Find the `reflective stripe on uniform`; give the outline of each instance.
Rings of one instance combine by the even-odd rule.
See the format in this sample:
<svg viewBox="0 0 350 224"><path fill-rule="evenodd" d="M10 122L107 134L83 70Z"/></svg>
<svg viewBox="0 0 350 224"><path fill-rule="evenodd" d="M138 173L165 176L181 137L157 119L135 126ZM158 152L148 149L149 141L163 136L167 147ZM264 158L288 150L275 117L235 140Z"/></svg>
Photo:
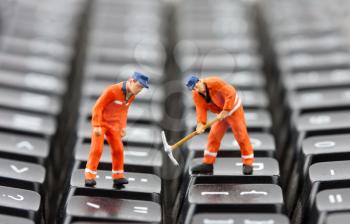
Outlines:
<svg viewBox="0 0 350 224"><path fill-rule="evenodd" d="M205 150L204 153L204 155L215 157L217 156L217 153L215 152L211 152L207 150Z"/></svg>
<svg viewBox="0 0 350 224"><path fill-rule="evenodd" d="M87 168L85 168L85 172L93 174L95 174L96 176L97 172L95 171L93 171Z"/></svg>
<svg viewBox="0 0 350 224"><path fill-rule="evenodd" d="M235 105L233 109L229 112L229 115L231 115L238 109L241 104L241 100L239 96L238 98L238 94L236 94Z"/></svg>
<svg viewBox="0 0 350 224"><path fill-rule="evenodd" d="M247 155L243 155L241 156L243 160L244 159L253 159L254 158L254 154L251 154Z"/></svg>
<svg viewBox="0 0 350 224"><path fill-rule="evenodd" d="M120 174L124 173L124 170L112 170L112 174Z"/></svg>
<svg viewBox="0 0 350 224"><path fill-rule="evenodd" d="M124 103L122 101L116 100L113 102L116 104L122 105Z"/></svg>

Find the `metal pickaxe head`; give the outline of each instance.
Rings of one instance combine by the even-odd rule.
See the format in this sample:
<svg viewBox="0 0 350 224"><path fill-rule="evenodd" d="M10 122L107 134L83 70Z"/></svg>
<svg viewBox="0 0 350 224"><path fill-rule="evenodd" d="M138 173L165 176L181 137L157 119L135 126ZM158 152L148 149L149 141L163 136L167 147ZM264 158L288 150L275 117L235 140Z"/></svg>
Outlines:
<svg viewBox="0 0 350 224"><path fill-rule="evenodd" d="M163 132L162 130L161 135L164 148L164 150L168 155L170 159L174 164L174 165L179 166L179 164L174 157L172 151L172 147L168 144L166 138L164 130Z"/></svg>

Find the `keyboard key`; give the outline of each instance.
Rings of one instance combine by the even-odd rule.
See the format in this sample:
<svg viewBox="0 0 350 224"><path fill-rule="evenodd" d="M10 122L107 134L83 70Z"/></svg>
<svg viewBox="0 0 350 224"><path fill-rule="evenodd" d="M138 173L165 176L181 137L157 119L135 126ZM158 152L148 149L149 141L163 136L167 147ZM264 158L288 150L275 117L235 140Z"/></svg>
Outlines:
<svg viewBox="0 0 350 224"><path fill-rule="evenodd" d="M278 184L280 175L279 166L277 160L270 158L264 158L256 157L253 166L253 175L242 175L242 162L241 158L218 158L214 164L213 174L204 175L202 174L192 174L190 171L190 176L198 178L199 183L214 183L219 181L223 183L241 183L245 182L254 183L273 183ZM203 159L195 159L191 161L189 171L193 165L201 163Z"/></svg>
<svg viewBox="0 0 350 224"><path fill-rule="evenodd" d="M327 190L322 191L317 194L312 216L310 217L313 218L311 221L313 223L318 223L322 217L323 217L328 213L334 212L349 211L350 209L350 189L348 188L341 188L337 189Z"/></svg>
<svg viewBox="0 0 350 224"><path fill-rule="evenodd" d="M290 224L289 220L285 215L279 214L270 213L264 214L250 213L242 214L236 213L238 214L216 213L201 213L194 215L194 216L191 223L194 224Z"/></svg>
<svg viewBox="0 0 350 224"><path fill-rule="evenodd" d="M15 216L1 215L0 213L0 223L13 224L34 224L34 221L24 218L20 218Z"/></svg>
<svg viewBox="0 0 350 224"><path fill-rule="evenodd" d="M260 110L251 110L247 109L249 110L245 110L245 117L247 125L248 131L267 131L271 129L272 125L272 123L270 115L266 110L258 109ZM186 123L187 127L194 130L194 129L196 125L195 110L190 110L186 113L184 118ZM207 115L207 121L211 120L215 118L215 114L208 112ZM230 129L227 130L230 131Z"/></svg>
<svg viewBox="0 0 350 224"><path fill-rule="evenodd" d="M162 101L164 97L164 93L161 87L156 86L152 85L149 85L149 89L141 91L137 96L135 99L135 102L139 101L154 102L160 102ZM95 81L93 82L87 82L84 89L84 95L89 96L93 98L95 98L99 97L105 88L109 85L113 84L113 82L107 81L109 82ZM114 81L116 80L115 78Z"/></svg>
<svg viewBox="0 0 350 224"><path fill-rule="evenodd" d="M160 174L160 169L163 164L162 157L162 153L158 150L151 147L128 146L124 146L124 162L126 170L136 172L146 172L151 173ZM90 150L90 144L85 143L81 145L77 145L75 152L75 160L82 161L87 161ZM110 170L112 161L111 158L110 149L109 145L104 145L104 152L101 157L100 162L100 167ZM104 163L108 164L108 167L104 166L103 162Z"/></svg>
<svg viewBox="0 0 350 224"><path fill-rule="evenodd" d="M128 111L128 124L135 122L144 123L160 123L162 119L162 109L160 104L156 103L148 103L144 102L140 101L142 102L134 102L130 107ZM82 112L82 114L88 114L89 118L90 120L91 118L92 109L96 101L91 99L83 105Z"/></svg>
<svg viewBox="0 0 350 224"><path fill-rule="evenodd" d="M161 144L160 132L161 132L159 128L157 126L149 125L137 124L133 124L127 125L126 132L126 136L122 139L123 141L124 142L136 145L149 146L157 146ZM90 122L85 122L83 125L81 130L79 130L79 137L85 138L86 139L90 139L91 135L91 127Z"/></svg>
<svg viewBox="0 0 350 224"><path fill-rule="evenodd" d="M39 194L33 191L26 190L15 188L10 187L0 186L0 195L2 196L0 202L0 207L3 209L10 210L14 212L18 215L21 216L25 216L39 212L40 206L40 202L41 198Z"/></svg>
<svg viewBox="0 0 350 224"><path fill-rule="evenodd" d="M283 204L283 198L281 189L279 186L271 184L199 184L191 186L189 193L188 198L188 203L207 206L212 205L211 211L214 211L220 207L224 206L226 209L231 208L232 212L247 208L251 211L255 210L260 211L281 211Z"/></svg>
<svg viewBox="0 0 350 224"><path fill-rule="evenodd" d="M51 117L47 116L39 115L31 113L18 112L5 109L0 110L0 115L3 119L0 120L0 128L9 130L16 131L24 132L32 134L38 134L46 136L50 136L54 134L56 130L56 124L55 120Z"/></svg>
<svg viewBox="0 0 350 224"><path fill-rule="evenodd" d="M284 83L286 88L291 89L312 89L321 87L324 88L334 87L341 86L346 86L350 85L350 69L335 69L330 71L318 71L302 72L291 74L286 74L285 82Z"/></svg>
<svg viewBox="0 0 350 224"><path fill-rule="evenodd" d="M326 109L344 108L350 106L350 90L347 88L336 88L338 89L326 90L311 90L295 92L291 92L289 95L289 101L290 105L293 110L302 110L319 109L317 110Z"/></svg>
<svg viewBox="0 0 350 224"><path fill-rule="evenodd" d="M104 196L108 197L112 193L120 198L124 198L142 200L147 200L151 201L160 202L161 186L161 181L159 177L153 174L137 173L126 172L125 175L129 182L129 184L125 185L117 191L113 186L111 171L106 171L98 170L98 178L96 179L97 185L93 188L89 187L85 187L84 178L84 170L75 170L71 178L71 187L77 188L76 194L84 195L89 196Z"/></svg>
<svg viewBox="0 0 350 224"><path fill-rule="evenodd" d="M260 156L273 157L276 149L275 143L274 139L272 135L268 133L263 133L253 132L249 134L250 140L252 145L254 149L254 156ZM232 133L226 133L223 138L221 142L220 149L218 152L218 156L230 156L230 157L234 156L239 157L240 155L239 146L237 142L234 138ZM195 157L203 156L204 150L207 144L208 134L204 133L199 135L192 139L187 143L188 149L195 152Z"/></svg>
<svg viewBox="0 0 350 224"><path fill-rule="evenodd" d="M0 88L0 106L3 107L20 110L32 112L43 113L53 115L57 115L61 110L61 104L59 99L55 97L42 94L13 90L8 89Z"/></svg>
<svg viewBox="0 0 350 224"><path fill-rule="evenodd" d="M330 112L307 113L299 116L296 122L296 126L298 131L301 132L322 132L331 131L333 132L337 130L347 130L350 126L350 120L349 111L338 111L334 112L332 111Z"/></svg>
<svg viewBox="0 0 350 224"><path fill-rule="evenodd" d="M43 184L45 180L46 170L40 165L24 162L20 162L15 160L11 160L5 159L0 158L0 178L4 180L4 184L9 184L13 186L24 187L23 181L26 182L31 182L37 184Z"/></svg>
<svg viewBox="0 0 350 224"><path fill-rule="evenodd" d="M57 77L50 75L38 73L23 73L5 70L1 70L0 84L7 87L32 91L48 94L63 95L66 90L66 86L63 81L63 80Z"/></svg>
<svg viewBox="0 0 350 224"><path fill-rule="evenodd" d="M328 215L326 220L325 224L342 224L347 222L350 218L350 213L348 212L346 213L335 213Z"/></svg>
<svg viewBox="0 0 350 224"><path fill-rule="evenodd" d="M5 132L0 132L0 143L1 141L0 150L1 155L7 153L7 157L20 160L26 160L27 156L32 158L35 157L39 158L39 161L47 158L49 151L49 142L45 139L40 138L27 135L13 134L9 134Z"/></svg>
<svg viewBox="0 0 350 224"><path fill-rule="evenodd" d="M100 220L117 221L136 222L157 223L161 223L162 217L161 208L159 204L152 202L136 200L118 199L107 198L101 197L77 196L72 196L68 202L66 211L68 215L81 218L92 218Z"/></svg>

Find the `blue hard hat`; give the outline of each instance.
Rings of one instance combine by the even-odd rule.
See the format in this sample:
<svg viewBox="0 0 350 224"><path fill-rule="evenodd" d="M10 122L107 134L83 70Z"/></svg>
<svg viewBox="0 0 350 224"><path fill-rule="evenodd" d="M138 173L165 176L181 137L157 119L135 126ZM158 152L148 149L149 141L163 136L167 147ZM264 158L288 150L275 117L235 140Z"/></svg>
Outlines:
<svg viewBox="0 0 350 224"><path fill-rule="evenodd" d="M192 75L188 77L186 85L187 86L189 90L193 90L193 89L198 81L199 81L199 78L196 76Z"/></svg>
<svg viewBox="0 0 350 224"><path fill-rule="evenodd" d="M149 80L149 77L139 72L134 72L133 76L132 77L133 79L137 81L146 88L149 88L148 84Z"/></svg>

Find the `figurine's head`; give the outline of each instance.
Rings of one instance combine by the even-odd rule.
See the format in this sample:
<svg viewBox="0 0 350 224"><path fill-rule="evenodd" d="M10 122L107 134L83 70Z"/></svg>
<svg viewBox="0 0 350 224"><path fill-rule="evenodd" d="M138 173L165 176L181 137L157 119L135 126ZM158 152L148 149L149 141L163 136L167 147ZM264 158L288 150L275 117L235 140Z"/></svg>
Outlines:
<svg viewBox="0 0 350 224"><path fill-rule="evenodd" d="M187 86L189 90L194 90L198 92L203 93L205 92L205 86L203 81L196 76L193 75L189 77L187 82L186 85Z"/></svg>
<svg viewBox="0 0 350 224"><path fill-rule="evenodd" d="M135 71L132 77L129 81L129 89L133 95L137 95L143 88L149 88L148 84L149 80L149 78L145 75L141 73Z"/></svg>

